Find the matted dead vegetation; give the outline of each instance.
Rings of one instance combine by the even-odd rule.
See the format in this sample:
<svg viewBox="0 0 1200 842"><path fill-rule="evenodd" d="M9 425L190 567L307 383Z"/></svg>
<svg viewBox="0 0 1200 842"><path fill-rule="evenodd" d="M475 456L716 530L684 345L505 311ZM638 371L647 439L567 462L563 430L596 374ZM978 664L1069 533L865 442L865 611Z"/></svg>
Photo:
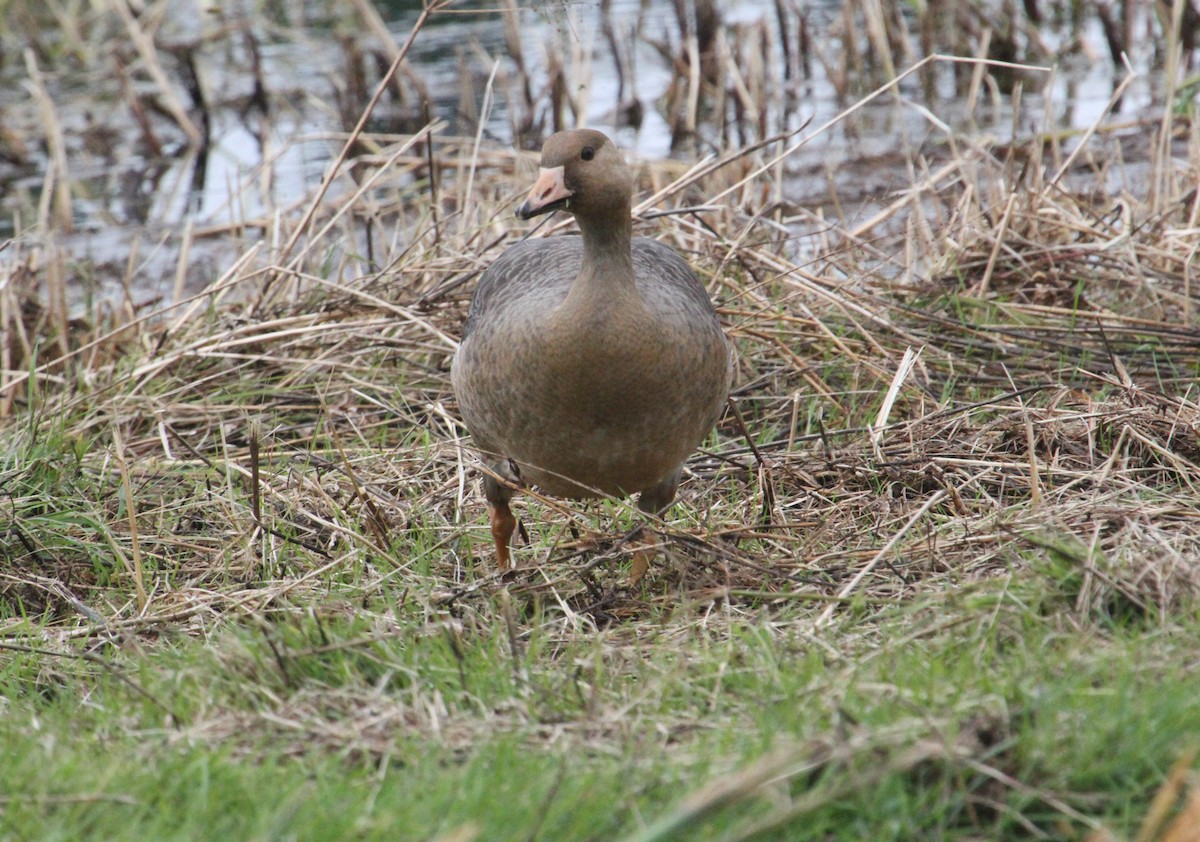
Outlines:
<svg viewBox="0 0 1200 842"><path fill-rule="evenodd" d="M797 143L792 136L694 165L644 164L638 228L685 251L707 280L740 353L733 405L714 440L692 460L679 507L661 528L662 552L647 589L633 593L619 586L625 541L640 522L619 505L585 506L528 495L519 514L535 543L518 554L526 569L502 582L492 571L471 455L449 391L447 369L475 275L517 232L507 214L533 168L533 158L437 133L371 138L382 152L359 159L339 199L317 198L299 220L249 251L205 292L159 316L113 312L103 324L66 320L53 301L54 256L12 241L5 250L3 410L8 438L5 598L13 612L56 618L47 626L75 636L198 621L281 603L348 577L363 595L405 590L426 601L430 619L491 611L499 588L522 600L535 594L564 617L608 626L678 606L812 601L816 624L828 622L848 600L876 605L1020 568L1049 545L1076 547L1084 578L1077 608L1121 600L1152 616L1194 596L1200 577L1196 490L1200 434L1195 383L1200 350L1192 261L1196 246L1198 143L1184 122L1170 127L1169 158L1148 162L1163 180L1151 195L1097 189L1123 136L1100 131L1068 154L1051 137L1031 137L1021 149L952 137L877 216L854 227L790 214L762 188ZM71 465L20 461L44 436L74 441Z"/></svg>

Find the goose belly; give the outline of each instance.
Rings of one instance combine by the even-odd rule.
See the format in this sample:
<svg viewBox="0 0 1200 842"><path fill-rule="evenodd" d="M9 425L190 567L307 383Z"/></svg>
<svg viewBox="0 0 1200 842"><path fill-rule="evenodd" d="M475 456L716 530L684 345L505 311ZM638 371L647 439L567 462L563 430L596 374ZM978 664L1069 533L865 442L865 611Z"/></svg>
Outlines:
<svg viewBox="0 0 1200 842"><path fill-rule="evenodd" d="M724 404L727 387L727 351L719 330L702 353L684 353L667 330L636 337L598 338L570 347L527 348L525 353L511 354L516 366L492 366L483 357L459 368L472 374L456 384L464 419L477 440L495 453L517 461L523 478L552 494L574 497L633 494L657 483L681 464L711 429ZM464 353L489 355L486 347L464 348ZM509 373L504 378L486 376L502 368Z"/></svg>

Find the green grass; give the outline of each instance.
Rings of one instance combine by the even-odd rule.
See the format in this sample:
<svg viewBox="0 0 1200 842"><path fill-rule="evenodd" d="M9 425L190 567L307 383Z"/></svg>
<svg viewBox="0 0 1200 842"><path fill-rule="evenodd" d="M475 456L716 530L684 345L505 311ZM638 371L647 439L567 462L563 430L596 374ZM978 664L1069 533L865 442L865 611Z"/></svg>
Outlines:
<svg viewBox="0 0 1200 842"><path fill-rule="evenodd" d="M1200 697L1184 661L1200 648L1200 619L1180 616L1169 624L1072 613L1063 580L1028 571L894 609L844 619L825 631L803 632L803 615L761 611L714 631L694 617L685 633L667 626L631 644L624 629L563 639L554 622L531 622L514 644L504 623L434 633L417 610L266 614L256 627L232 627L202 641L178 633L85 660L7 651L0 681L7 707L0 729L7 760L0 771L6 834L16 838L434 838L470 827L483 839L609 839L633 836L674 812L705 781L721 782L781 751L787 759L771 782L737 790L696 819L686 838L731 839L763 822L765 838L1027 838L1028 826L1084 828L1060 804L1126 834L1137 827L1142 806L1184 748L1200 736ZM833 659L809 634L830 642L862 640L863 652ZM815 793L829 796L788 820L789 805ZM903 759L915 743L937 746L917 763ZM997 783L1002 775L1023 782L1018 790Z"/></svg>

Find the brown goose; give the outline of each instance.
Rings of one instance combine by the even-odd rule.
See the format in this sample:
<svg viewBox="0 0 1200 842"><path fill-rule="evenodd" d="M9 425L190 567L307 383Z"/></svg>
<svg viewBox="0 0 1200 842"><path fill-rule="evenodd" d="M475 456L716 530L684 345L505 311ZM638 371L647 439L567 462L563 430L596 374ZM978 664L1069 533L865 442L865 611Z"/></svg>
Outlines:
<svg viewBox="0 0 1200 842"><path fill-rule="evenodd" d="M494 474L515 485L531 482L550 494L575 498L640 493L638 504L645 513L658 514L674 500L684 461L715 425L724 407L732 376L732 352L704 288L690 266L670 246L632 236L631 203L635 180L617 148L604 134L589 129L555 133L543 144L540 176L516 214L523 219L562 209L574 215L582 235L527 240L510 247L482 274L452 368L452 382L463 417L488 470L483 483L499 568L509 567L509 545L516 523L508 503L514 491ZM634 556L631 578L635 584L647 570L648 557L641 551Z"/></svg>

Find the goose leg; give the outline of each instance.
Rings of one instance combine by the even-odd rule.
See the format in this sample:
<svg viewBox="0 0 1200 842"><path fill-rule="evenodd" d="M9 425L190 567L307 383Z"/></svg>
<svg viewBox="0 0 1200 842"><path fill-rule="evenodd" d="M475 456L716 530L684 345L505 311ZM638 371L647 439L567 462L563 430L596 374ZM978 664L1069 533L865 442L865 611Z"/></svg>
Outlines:
<svg viewBox="0 0 1200 842"><path fill-rule="evenodd" d="M497 505L489 505L489 515L490 529L496 548L496 557L498 569L502 571L508 570L511 564L510 546L511 538L516 526L516 521L507 503L502 503Z"/></svg>
<svg viewBox="0 0 1200 842"><path fill-rule="evenodd" d="M651 548L654 542L653 535L647 536L650 531L647 526L636 540L639 546L634 552L631 563L629 583L631 587L637 585L648 571L653 552Z"/></svg>
<svg viewBox="0 0 1200 842"><path fill-rule="evenodd" d="M511 566L511 558L510 549L512 536L518 524L510 509L509 502L512 496L512 490L504 486L491 476L485 475L483 481L485 498L488 505L490 530L495 544L498 570L505 571Z"/></svg>
<svg viewBox="0 0 1200 842"><path fill-rule="evenodd" d="M651 515L661 515L673 502L681 478L682 464L659 483L644 490L639 496L638 505L640 510ZM633 553L630 575L630 586L636 586L648 571L653 552L652 548L655 542L652 531L648 525L643 531L637 542L640 546Z"/></svg>

